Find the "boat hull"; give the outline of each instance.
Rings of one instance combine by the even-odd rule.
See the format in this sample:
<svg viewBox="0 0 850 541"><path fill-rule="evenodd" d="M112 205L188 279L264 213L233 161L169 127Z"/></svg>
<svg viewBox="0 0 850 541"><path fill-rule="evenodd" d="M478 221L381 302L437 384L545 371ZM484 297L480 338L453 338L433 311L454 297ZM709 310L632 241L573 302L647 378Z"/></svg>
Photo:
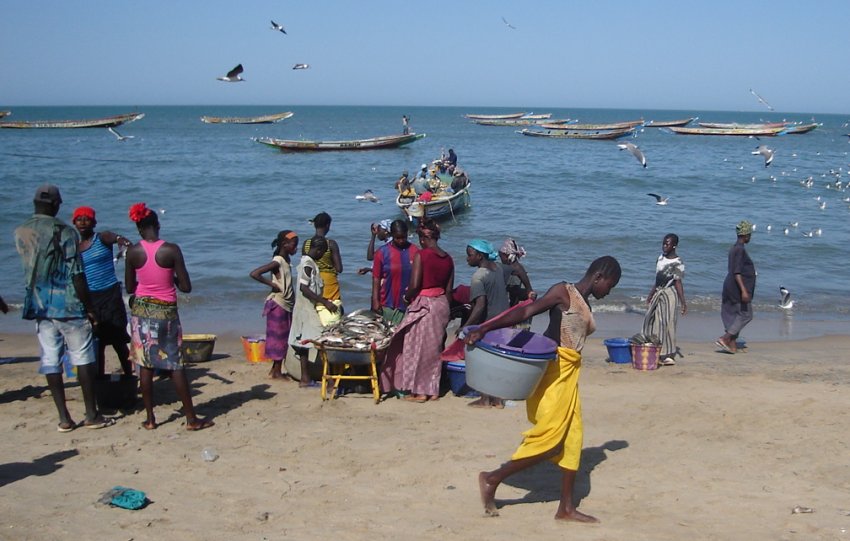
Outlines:
<svg viewBox="0 0 850 541"><path fill-rule="evenodd" d="M500 114L467 114L463 116L466 118L472 120L487 120L510 119L517 119L526 115L526 112L518 112L520 113Z"/></svg>
<svg viewBox="0 0 850 541"><path fill-rule="evenodd" d="M675 133L683 135L702 135L725 136L775 136L784 133L785 127L784 126L776 128L762 129L743 128L737 129L703 128L671 127L667 128Z"/></svg>
<svg viewBox="0 0 850 541"><path fill-rule="evenodd" d="M399 195L396 200L397 205L405 216L410 220L426 218L437 220L441 220L454 217L454 215L465 210L471 206L471 202L470 193L471 183L468 183L463 189L445 199L438 199L427 202L420 201L416 201L411 198L405 198Z"/></svg>
<svg viewBox="0 0 850 541"><path fill-rule="evenodd" d="M587 131L619 130L633 128L644 123L644 120L636 120L632 121L628 121L615 123L601 124L566 124L544 123L540 125L541 128L553 130Z"/></svg>
<svg viewBox="0 0 850 541"><path fill-rule="evenodd" d="M260 124L275 123L292 117L295 113L289 112L253 117L224 117L202 116L201 121L205 123L218 124Z"/></svg>
<svg viewBox="0 0 850 541"><path fill-rule="evenodd" d="M565 139L603 140L610 140L625 137L634 134L634 128L594 132L584 131L575 132L563 131L541 131L524 129L519 132L525 136Z"/></svg>
<svg viewBox="0 0 850 541"><path fill-rule="evenodd" d="M405 135L387 136L358 140L336 141L316 141L286 140L270 138L254 138L256 142L279 149L284 152L340 151L369 150L395 148L409 144L426 136L426 134L409 134Z"/></svg>
<svg viewBox="0 0 850 541"><path fill-rule="evenodd" d="M651 121L644 124L645 127L654 127L658 128L665 127L682 127L694 121L695 117L690 118L677 120L667 121Z"/></svg>
<svg viewBox="0 0 850 541"><path fill-rule="evenodd" d="M120 125L138 120L144 117L144 113L128 113L130 114L119 115L95 119L79 120L48 120L26 121L10 121L0 122L0 128L15 129L37 129L88 128L116 127Z"/></svg>

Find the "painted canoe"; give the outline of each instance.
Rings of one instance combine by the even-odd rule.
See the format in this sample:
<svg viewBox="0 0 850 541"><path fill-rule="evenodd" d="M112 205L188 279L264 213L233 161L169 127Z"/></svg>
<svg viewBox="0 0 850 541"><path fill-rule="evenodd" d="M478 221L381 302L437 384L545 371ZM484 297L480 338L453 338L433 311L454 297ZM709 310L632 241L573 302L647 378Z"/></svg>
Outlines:
<svg viewBox="0 0 850 541"><path fill-rule="evenodd" d="M130 113L119 115L95 119L81 120L46 120L24 121L4 121L0 122L0 128L24 129L35 128L84 128L115 127L144 118L144 113Z"/></svg>
<svg viewBox="0 0 850 541"><path fill-rule="evenodd" d="M616 139L634 134L635 128L625 128L627 129L592 131L579 131L575 132L567 131L553 130L541 131L524 129L519 132L523 135L535 137L561 138L570 139L605 140Z"/></svg>
<svg viewBox="0 0 850 541"><path fill-rule="evenodd" d="M1 119L10 115L11 113L11 111L0 111L0 119Z"/></svg>
<svg viewBox="0 0 850 541"><path fill-rule="evenodd" d="M576 124L562 125L551 123L545 123L540 125L541 128L553 130L587 131L619 130L624 129L629 129L644 124L644 120L635 120L633 121L628 121L615 123L601 124Z"/></svg>
<svg viewBox="0 0 850 541"><path fill-rule="evenodd" d="M487 120L510 119L516 119L525 116L528 112L518 112L520 113L500 114L494 114L490 115L484 114L468 114L464 115L466 119L475 120Z"/></svg>
<svg viewBox="0 0 850 541"><path fill-rule="evenodd" d="M813 123L808 124L803 124L790 126L783 132L786 134L800 134L807 133L817 128L819 124Z"/></svg>
<svg viewBox="0 0 850 541"><path fill-rule="evenodd" d="M785 122L759 123L710 123L700 122L699 125L704 128L723 129L765 129L780 128L789 124Z"/></svg>
<svg viewBox="0 0 850 541"><path fill-rule="evenodd" d="M538 120L547 119L551 118L552 114L550 113L541 114L537 114L529 113L520 118L527 119Z"/></svg>
<svg viewBox="0 0 850 541"><path fill-rule="evenodd" d="M697 119L695 116L690 118L667 121L650 121L644 124L645 127L680 127L685 126L690 123Z"/></svg>
<svg viewBox="0 0 850 541"><path fill-rule="evenodd" d="M714 128L701 128L671 127L667 128L675 133L685 135L704 135L727 136L774 136L782 134L786 129L784 125L780 127L755 129L751 128L728 129Z"/></svg>
<svg viewBox="0 0 850 541"><path fill-rule="evenodd" d="M214 123L251 124L275 123L292 117L295 114L291 112L280 113L253 117L224 117L202 116L201 121L205 123Z"/></svg>
<svg viewBox="0 0 850 541"><path fill-rule="evenodd" d="M435 220L439 220L451 217L453 219L455 214L461 212L471 206L470 190L472 182L468 182L464 188L454 193L443 196L436 196L429 202L417 201L413 198L409 197L405 197L400 194L397 196L396 203L404 215L411 221L415 218L430 218Z"/></svg>
<svg viewBox="0 0 850 541"><path fill-rule="evenodd" d="M277 148L284 152L317 151L341 151L364 150L395 148L411 143L426 136L426 134L411 134L404 135L395 135L355 140L329 141L287 140L264 137L265 138L253 138L256 142Z"/></svg>
<svg viewBox="0 0 850 541"><path fill-rule="evenodd" d="M522 117L517 119L502 119L480 120L472 120L473 123L486 126L526 126L547 124L552 125L558 125L567 124L572 119L539 119Z"/></svg>

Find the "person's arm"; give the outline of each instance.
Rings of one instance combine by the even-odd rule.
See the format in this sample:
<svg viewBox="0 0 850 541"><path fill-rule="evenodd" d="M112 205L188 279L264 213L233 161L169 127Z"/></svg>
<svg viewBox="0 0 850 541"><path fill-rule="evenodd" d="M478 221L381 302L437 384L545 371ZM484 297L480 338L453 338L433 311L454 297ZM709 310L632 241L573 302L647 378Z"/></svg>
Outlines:
<svg viewBox="0 0 850 541"><path fill-rule="evenodd" d="M409 305L418 295L421 290L422 282L422 266L420 254L417 252L414 257L412 264L410 282L405 293L403 294L405 303Z"/></svg>
<svg viewBox="0 0 850 541"><path fill-rule="evenodd" d="M137 282L136 269L140 267L139 257L140 251L143 249L138 245L129 248L126 255L125 270L125 288L128 294L132 296L134 295L137 287Z"/></svg>
<svg viewBox="0 0 850 541"><path fill-rule="evenodd" d="M530 280L526 271L523 265L519 262L515 262L512 266L513 271L512 274L517 276L526 290L528 295L528 298L532 300L536 299L536 293L533 289Z"/></svg>
<svg viewBox="0 0 850 541"><path fill-rule="evenodd" d="M373 261L374 257L375 245L377 234L377 228L376 224L372 224L371 229L371 237L369 243L367 247L366 256L367 261Z"/></svg>
<svg viewBox="0 0 850 541"><path fill-rule="evenodd" d="M741 298L741 302L745 304L751 302L751 296L744 283L742 273L744 262L744 249L740 244L736 244L730 257L730 272L734 274L735 281L740 290Z"/></svg>
<svg viewBox="0 0 850 541"><path fill-rule="evenodd" d="M371 305L370 305L371 309L376 312L380 312L382 307L380 300L380 291L383 261L382 252L379 252L375 260L373 261L372 274Z"/></svg>
<svg viewBox="0 0 850 541"><path fill-rule="evenodd" d="M248 275L253 279L270 287L273 292L280 292L279 287L269 279L265 277L265 273L273 272L280 269L280 264L274 260L251 271Z"/></svg>
<svg viewBox="0 0 850 541"><path fill-rule="evenodd" d="M487 306L486 295L479 295L473 299L470 314L466 321L466 325L474 325L483 322L485 318Z"/></svg>
<svg viewBox="0 0 850 541"><path fill-rule="evenodd" d="M192 289L190 278L187 270L182 252L179 246L175 244L171 244L173 252L173 256L175 277L175 284L180 291L184 293L190 293Z"/></svg>
<svg viewBox="0 0 850 541"><path fill-rule="evenodd" d="M123 236L110 231L100 231L98 233L102 242L108 246L112 246L116 244L122 247L128 247L132 245L132 243L130 240Z"/></svg>
<svg viewBox="0 0 850 541"><path fill-rule="evenodd" d="M674 281L674 285L679 301L681 305L681 312L684 316L687 312L687 308L684 291L683 284L683 280L679 279Z"/></svg>
<svg viewBox="0 0 850 541"><path fill-rule="evenodd" d="M328 241L329 248L331 251L333 265L338 275L343 272L343 266L340 253L339 248L335 240L327 239Z"/></svg>
<svg viewBox="0 0 850 541"><path fill-rule="evenodd" d="M741 301L744 305L751 301L751 297L749 292L746 287L743 280L742 274L736 272L735 276L735 280L740 290L741 296Z"/></svg>
<svg viewBox="0 0 850 541"><path fill-rule="evenodd" d="M98 323L92 307L86 277L84 273L77 273L71 279L77 295L84 307L87 319L94 325Z"/></svg>
<svg viewBox="0 0 850 541"><path fill-rule="evenodd" d="M339 307L331 301L315 293L310 289L308 284L301 282L299 286L301 292L305 297L316 305L320 304L324 306L332 313L336 313L339 309ZM309 278L313 270L309 267L304 269L305 274Z"/></svg>
<svg viewBox="0 0 850 541"><path fill-rule="evenodd" d="M570 298L561 282L551 287L544 296L526 305L513 309L502 314L470 331L465 338L465 342L471 345L478 341L488 332L492 330L516 325L556 306L560 305L561 310L568 310L570 305Z"/></svg>

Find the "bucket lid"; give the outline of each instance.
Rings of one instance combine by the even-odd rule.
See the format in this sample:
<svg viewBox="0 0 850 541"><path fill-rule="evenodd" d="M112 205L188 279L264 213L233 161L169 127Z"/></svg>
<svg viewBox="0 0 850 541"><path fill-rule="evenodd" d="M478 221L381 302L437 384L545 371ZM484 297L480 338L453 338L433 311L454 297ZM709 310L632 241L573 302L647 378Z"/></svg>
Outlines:
<svg viewBox="0 0 850 541"><path fill-rule="evenodd" d="M553 340L541 334L534 333L525 329L505 328L488 332L476 345L492 352L525 357L535 359L551 359L555 354L557 343Z"/></svg>
<svg viewBox="0 0 850 541"><path fill-rule="evenodd" d="M631 345L631 343L628 339L624 338L611 338L603 341L603 344L607 346L622 347Z"/></svg>

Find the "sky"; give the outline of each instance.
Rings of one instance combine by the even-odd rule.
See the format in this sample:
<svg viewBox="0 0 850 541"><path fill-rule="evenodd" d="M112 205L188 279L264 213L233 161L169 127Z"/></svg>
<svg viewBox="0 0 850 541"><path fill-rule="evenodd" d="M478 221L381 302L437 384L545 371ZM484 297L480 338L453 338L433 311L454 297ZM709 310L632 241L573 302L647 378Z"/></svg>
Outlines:
<svg viewBox="0 0 850 541"><path fill-rule="evenodd" d="M755 111L766 110L748 90L753 88L779 112L850 113L850 69L846 47L850 34L850 0L804 2L785 0L638 1L596 0L379 0L245 1L3 0L0 56L0 108L30 105L356 105L603 108ZM215 80L239 63L244 66L243 83L226 83ZM271 29L270 19L286 26L287 36ZM292 71L294 63L309 63L309 70Z"/></svg>

